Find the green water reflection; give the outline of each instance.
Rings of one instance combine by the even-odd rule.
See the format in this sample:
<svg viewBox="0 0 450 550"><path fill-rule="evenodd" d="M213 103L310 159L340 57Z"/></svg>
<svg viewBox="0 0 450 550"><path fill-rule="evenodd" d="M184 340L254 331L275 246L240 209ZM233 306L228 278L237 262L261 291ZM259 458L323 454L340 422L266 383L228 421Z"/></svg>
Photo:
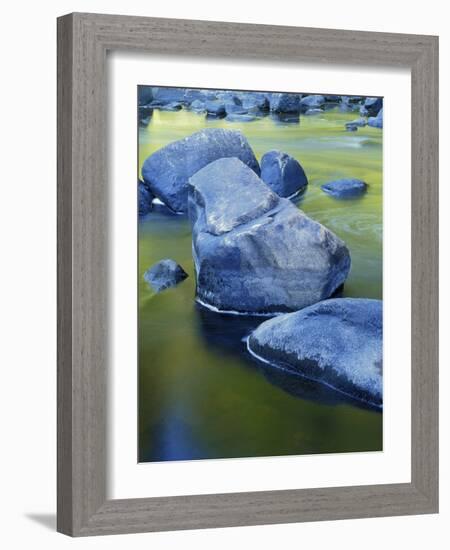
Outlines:
<svg viewBox="0 0 450 550"><path fill-rule="evenodd" d="M382 414L344 400L329 390L310 386L301 379L286 378L279 373L265 372L247 357L241 338L253 323L241 319L209 315L194 304L195 281L191 250L190 226L186 218L153 212L139 224L139 461L147 461L195 459L380 450L382 446ZM231 123L224 120L206 120L204 116L183 110L178 112L154 111L150 124L139 131L139 161L140 167L148 155L166 144L206 127L239 128L245 134L258 159L269 149L281 149L301 161L309 180L309 186L299 205L308 215L326 225L346 242L351 252L352 268L344 290L344 296L382 298L382 131L369 127L346 133L343 122L354 119L356 115L329 111L319 117L302 117L300 124L283 124L269 117L246 123ZM155 296L141 278L147 268L162 258L172 258L182 265L190 277L177 287ZM320 190L321 183L341 177L355 177L369 183L369 191L363 198L350 202L334 200Z"/></svg>

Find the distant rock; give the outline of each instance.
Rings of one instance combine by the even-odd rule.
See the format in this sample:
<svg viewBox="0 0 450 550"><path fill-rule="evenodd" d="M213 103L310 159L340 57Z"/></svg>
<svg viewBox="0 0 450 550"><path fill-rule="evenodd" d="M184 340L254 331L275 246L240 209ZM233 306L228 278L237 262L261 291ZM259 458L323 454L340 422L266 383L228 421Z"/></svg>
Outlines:
<svg viewBox="0 0 450 550"><path fill-rule="evenodd" d="M159 110L164 111L177 111L181 110L183 105L179 102L169 102L165 104L164 104L159 107Z"/></svg>
<svg viewBox="0 0 450 550"><path fill-rule="evenodd" d="M273 93L270 97L270 111L277 113L298 113L300 105L300 98L299 94L289 93Z"/></svg>
<svg viewBox="0 0 450 550"><path fill-rule="evenodd" d="M218 117L225 116L226 112L225 110L225 106L224 102L220 101L214 101L207 101L205 104L205 108L207 112L208 115L212 115L216 117Z"/></svg>
<svg viewBox="0 0 450 550"><path fill-rule="evenodd" d="M152 194L148 188L142 181L138 180L138 208L140 217L147 215L152 209L152 202L154 198L153 194Z"/></svg>
<svg viewBox="0 0 450 550"><path fill-rule="evenodd" d="M144 105L148 105L153 99L153 92L152 87L146 86L138 86L138 102L139 106Z"/></svg>
<svg viewBox="0 0 450 550"><path fill-rule="evenodd" d="M372 127L374 127L382 129L383 127L383 108L381 108L376 117L369 117L368 121L368 125Z"/></svg>
<svg viewBox="0 0 450 550"><path fill-rule="evenodd" d="M265 94L256 92L246 92L242 99L242 106L250 112L256 112L260 111L264 112L269 110L270 106L269 100Z"/></svg>
<svg viewBox="0 0 450 550"><path fill-rule="evenodd" d="M308 184L308 180L302 167L296 159L284 152L274 150L265 153L261 159L261 179L276 193L280 196L286 198L294 196L304 190Z"/></svg>
<svg viewBox="0 0 450 550"><path fill-rule="evenodd" d="M381 407L383 399L382 392L382 304L380 300L346 298L339 298L322 301L296 312L276 317L261 324L248 338L248 351L262 361L297 373L307 378L324 384L364 402Z"/></svg>
<svg viewBox="0 0 450 550"><path fill-rule="evenodd" d="M278 196L251 170L237 158L222 158L209 164L192 176L189 183L189 214L193 227L193 253L197 279L196 291L198 302L216 311L269 315L299 309L331 296L344 283L350 268L350 256L345 244L335 235L323 226L309 218L288 200Z"/></svg>
<svg viewBox="0 0 450 550"><path fill-rule="evenodd" d="M198 113L206 111L205 104L204 102L198 99L196 99L190 104L189 108L193 111Z"/></svg>
<svg viewBox="0 0 450 550"><path fill-rule="evenodd" d="M355 124L350 123L346 123L345 127L346 129L346 131L350 131L353 132L358 130L358 126Z"/></svg>
<svg viewBox="0 0 450 550"><path fill-rule="evenodd" d="M321 107L325 102L325 97L322 95L309 95L304 97L300 101L300 108L302 112L306 112L310 109L316 109Z"/></svg>
<svg viewBox="0 0 450 550"><path fill-rule="evenodd" d="M185 90L184 88L170 87L152 87L153 97L152 106L158 107L172 103L184 103Z"/></svg>
<svg viewBox="0 0 450 550"><path fill-rule="evenodd" d="M188 277L188 276L181 266L171 259L164 259L155 264L144 273L144 279L156 293L160 292L176 285Z"/></svg>
<svg viewBox="0 0 450 550"><path fill-rule="evenodd" d="M371 98L369 97L364 100L363 104L360 109L360 115L365 116L375 117L383 106L383 99L379 97Z"/></svg>
<svg viewBox="0 0 450 550"><path fill-rule="evenodd" d="M187 88L189 89L185 89L182 100L186 104L191 105L195 100L200 101L204 103L206 101L215 99L217 93L213 90L197 89L191 89Z"/></svg>
<svg viewBox="0 0 450 550"><path fill-rule="evenodd" d="M175 212L187 212L188 180L199 170L215 160L225 157L236 157L250 167L256 174L260 174L259 164L251 148L241 131L216 128L208 128L195 133L183 139L173 142L154 153L145 160L142 169L142 177L153 194Z"/></svg>
<svg viewBox="0 0 450 550"><path fill-rule="evenodd" d="M332 181L322 185L321 188L324 192L330 195L335 198L342 199L349 199L358 197L366 193L368 187L366 183L360 180L356 179L341 179L339 180Z"/></svg>
<svg viewBox="0 0 450 550"><path fill-rule="evenodd" d="M237 103L230 101L226 101L224 105L225 109L227 115L244 114L248 113L247 109L244 108L241 103Z"/></svg>

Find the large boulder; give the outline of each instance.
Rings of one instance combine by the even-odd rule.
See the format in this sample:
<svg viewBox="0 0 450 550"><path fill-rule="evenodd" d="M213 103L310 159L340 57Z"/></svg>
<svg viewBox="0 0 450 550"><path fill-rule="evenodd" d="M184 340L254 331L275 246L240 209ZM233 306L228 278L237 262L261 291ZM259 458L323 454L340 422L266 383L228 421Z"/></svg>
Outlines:
<svg viewBox="0 0 450 550"><path fill-rule="evenodd" d="M339 199L350 199L359 197L366 193L368 187L366 183L357 179L343 178L345 179L335 180L322 185L321 188L324 192L333 197Z"/></svg>
<svg viewBox="0 0 450 550"><path fill-rule="evenodd" d="M294 158L286 153L277 150L273 150L264 154L260 161L261 171L261 179L276 193L280 196L288 198L298 194L306 188L308 181L304 171L299 162Z"/></svg>
<svg viewBox="0 0 450 550"><path fill-rule="evenodd" d="M378 406L382 406L382 304L381 300L346 298L337 298L323 301L297 312L279 316L264 322L249 336L247 346L251 354L266 363L295 372L309 379L323 383L335 389L362 401Z"/></svg>
<svg viewBox="0 0 450 550"><path fill-rule="evenodd" d="M209 164L189 179L189 213L193 226L193 255L197 278L196 292L198 302L217 311L268 315L300 309L331 296L344 282L350 269L350 256L345 244L333 233L308 217L288 200L278 196L247 166L235 158L223 158Z"/></svg>
<svg viewBox="0 0 450 550"><path fill-rule="evenodd" d="M237 130L229 130L217 128L208 128L195 133L183 139L173 142L154 153L145 160L142 169L142 177L154 195L175 212L187 212L188 181L191 176L211 162L224 157L236 157L251 168L256 174L260 174L259 165L251 148L243 134Z"/></svg>
<svg viewBox="0 0 450 550"><path fill-rule="evenodd" d="M150 286L154 292L158 293L176 285L188 277L187 273L183 269L178 263L171 259L163 259L155 264L144 273L144 279Z"/></svg>
<svg viewBox="0 0 450 550"><path fill-rule="evenodd" d="M274 93L270 95L270 111L277 113L298 113L300 105L300 98L299 94L289 93Z"/></svg>

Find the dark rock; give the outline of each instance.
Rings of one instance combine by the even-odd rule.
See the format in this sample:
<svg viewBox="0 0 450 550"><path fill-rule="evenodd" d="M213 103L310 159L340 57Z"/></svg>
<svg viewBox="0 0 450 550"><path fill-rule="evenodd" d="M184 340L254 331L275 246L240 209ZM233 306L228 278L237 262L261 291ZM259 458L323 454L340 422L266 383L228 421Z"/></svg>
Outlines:
<svg viewBox="0 0 450 550"><path fill-rule="evenodd" d="M154 198L153 194L151 192L143 181L138 180L138 208L140 217L147 215L152 209L152 202Z"/></svg>
<svg viewBox="0 0 450 550"><path fill-rule="evenodd" d="M160 292L176 285L188 277L188 276L181 266L171 259L164 259L155 264L144 273L144 279L156 293Z"/></svg>
<svg viewBox="0 0 450 550"><path fill-rule="evenodd" d="M179 102L170 102L160 106L159 109L163 111L178 111L182 109L182 104Z"/></svg>
<svg viewBox="0 0 450 550"><path fill-rule="evenodd" d="M220 101L207 101L205 104L205 108L207 112L209 115L213 115L217 117L221 116L225 116L226 112L225 110L225 106L224 102Z"/></svg>
<svg viewBox="0 0 450 550"><path fill-rule="evenodd" d="M382 129L383 127L383 108L381 108L376 117L369 117L368 121L368 125L372 127L374 127Z"/></svg>
<svg viewBox="0 0 450 550"><path fill-rule="evenodd" d="M346 298L339 298L323 301L299 311L273 318L261 324L248 338L248 349L254 356L271 365L299 373L309 379L325 384L357 399L382 407L382 304L380 300Z"/></svg>
<svg viewBox="0 0 450 550"><path fill-rule="evenodd" d="M308 183L307 178L303 169L299 162L291 156L285 153L275 150L263 154L261 161L261 179L276 193L282 197L291 197L299 193L305 189Z"/></svg>
<svg viewBox="0 0 450 550"><path fill-rule="evenodd" d="M273 93L270 97L270 111L277 113L298 113L300 105L300 98L299 94L287 93Z"/></svg>
<svg viewBox="0 0 450 550"><path fill-rule="evenodd" d="M346 129L346 131L350 131L353 132L358 130L358 126L355 124L350 123L346 123L345 127Z"/></svg>
<svg viewBox="0 0 450 550"><path fill-rule="evenodd" d="M335 198L342 199L346 199L355 198L360 196L366 193L368 187L366 183L360 180L356 179L349 179L345 179L335 180L322 185L321 188L324 192L330 195Z"/></svg>
<svg viewBox="0 0 450 550"><path fill-rule="evenodd" d="M278 196L251 170L237 158L217 159L190 178L189 203L189 213L193 226L193 254L197 277L197 301L217 311L272 315L281 312L296 310L331 296L335 290L344 283L350 268L350 256L345 244L336 236L323 226L309 218L288 200Z"/></svg>
<svg viewBox="0 0 450 550"><path fill-rule="evenodd" d="M152 87L146 86L138 86L138 104L139 106L144 105L148 105L153 99L153 92Z"/></svg>
<svg viewBox="0 0 450 550"><path fill-rule="evenodd" d="M378 97L379 98L366 98L363 103L360 109L360 115L365 116L375 117L383 106L383 102L382 98Z"/></svg>
<svg viewBox="0 0 450 550"><path fill-rule="evenodd" d="M215 128L208 128L195 133L183 139L173 142L154 153L145 160L142 169L142 176L152 193L173 210L179 212L187 212L188 181L191 176L211 162L224 157L236 157L249 166L256 174L260 175L260 168L255 156L246 139L240 131Z"/></svg>
<svg viewBox="0 0 450 550"><path fill-rule="evenodd" d="M242 106L248 110L252 112L263 111L268 111L270 107L269 101L266 95L262 93L253 92L249 92L245 94L242 100Z"/></svg>
<svg viewBox="0 0 450 550"><path fill-rule="evenodd" d="M295 124L300 123L300 118L299 113L271 113L271 115L270 115L274 122L281 124Z"/></svg>
<svg viewBox="0 0 450 550"><path fill-rule="evenodd" d="M153 87L153 104L161 106L171 103L179 103L183 104L185 96L186 88L168 87Z"/></svg>

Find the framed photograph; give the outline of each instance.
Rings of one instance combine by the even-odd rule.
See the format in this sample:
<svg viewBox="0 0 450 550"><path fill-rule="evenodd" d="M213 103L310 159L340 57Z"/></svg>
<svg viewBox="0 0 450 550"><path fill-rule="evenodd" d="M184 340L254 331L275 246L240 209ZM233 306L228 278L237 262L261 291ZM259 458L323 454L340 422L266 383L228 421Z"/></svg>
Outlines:
<svg viewBox="0 0 450 550"><path fill-rule="evenodd" d="M431 513L438 512L438 38L426 36L90 14L69 14L58 21L58 531L77 536Z"/></svg>

